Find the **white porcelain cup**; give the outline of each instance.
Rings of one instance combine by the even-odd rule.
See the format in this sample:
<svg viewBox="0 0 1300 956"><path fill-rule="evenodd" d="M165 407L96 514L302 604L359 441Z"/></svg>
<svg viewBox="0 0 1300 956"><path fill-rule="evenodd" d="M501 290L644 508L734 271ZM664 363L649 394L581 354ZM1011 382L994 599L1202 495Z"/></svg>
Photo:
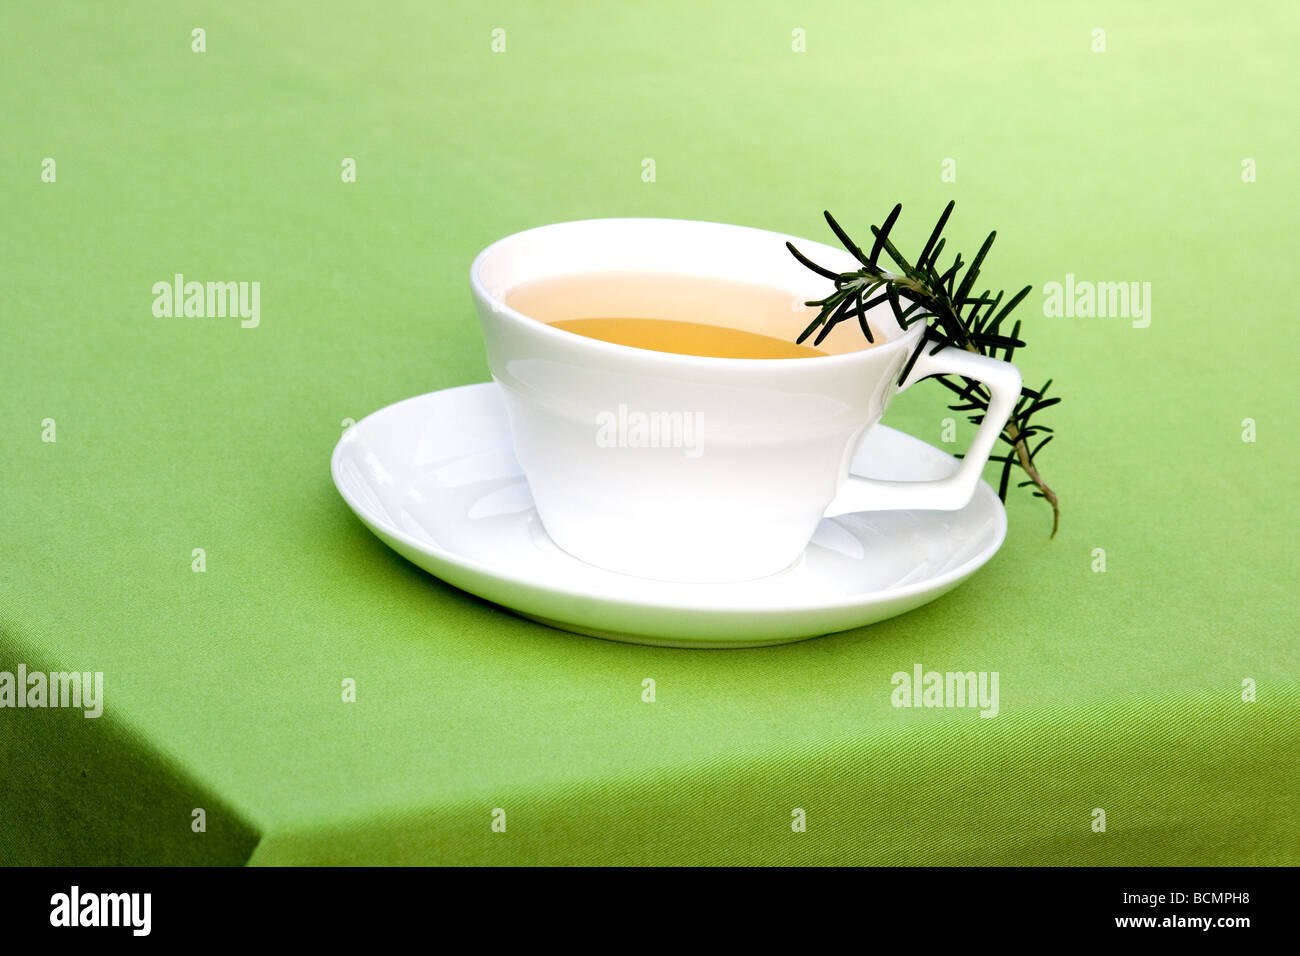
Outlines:
<svg viewBox="0 0 1300 956"><path fill-rule="evenodd" d="M861 511L904 509L956 510L969 503L993 446L1019 395L1021 378L1014 365L958 349L924 350L900 386L900 374L923 334L920 322L903 331L885 304L868 315L879 344L866 349L858 322L842 322L823 345L834 354L810 358L768 359L715 358L660 352L606 342L556 328L515 311L505 303L511 289L531 280L599 272L631 272L727 278L788 290L793 304L788 318L768 315L748 330L795 340L809 319L793 302L825 297L831 284L796 262L784 246L788 239L813 260L837 271L851 271L857 264L845 250L768 231L706 222L651 219L601 219L548 225L509 236L484 249L471 265L470 278L485 341L488 365L505 398L515 446L545 531L561 549L592 565L637 576L694 583L746 580L778 573L798 560L822 517ZM960 466L949 477L921 482L890 482L850 474L849 465L865 433L878 422L894 394L928 376L945 373L977 379L990 389L990 408Z"/></svg>

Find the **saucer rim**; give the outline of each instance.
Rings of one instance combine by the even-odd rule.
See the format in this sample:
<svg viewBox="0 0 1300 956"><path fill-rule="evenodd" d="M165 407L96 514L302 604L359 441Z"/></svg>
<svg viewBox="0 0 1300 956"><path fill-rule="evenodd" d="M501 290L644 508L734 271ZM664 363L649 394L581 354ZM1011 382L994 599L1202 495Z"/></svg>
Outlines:
<svg viewBox="0 0 1300 956"><path fill-rule="evenodd" d="M434 400L436 396L459 391L486 392L500 387L494 380L449 387L409 397L377 409L348 428L336 442L330 458L331 475L335 488L353 513L370 531L393 537L407 547L470 572L522 588L539 590L549 594L622 606L630 604L667 611L707 613L713 615L773 615L855 609L865 605L905 599L925 592L943 596L993 558L1004 542L1009 526L1004 506L987 481L981 479L975 493L987 495L998 521L992 543L954 569L907 585L861 592L855 595L816 602L758 606L730 603L695 605L652 596L616 597L585 588L548 584L496 568L411 535L374 515L350 494L340 476L340 462L347 445L367 422L405 405ZM602 569L598 569L631 582L652 582L657 585L700 587L690 582L664 582ZM943 455L956 463L957 459L917 437L879 423L873 428L885 428ZM766 578L758 578L736 584L749 584Z"/></svg>

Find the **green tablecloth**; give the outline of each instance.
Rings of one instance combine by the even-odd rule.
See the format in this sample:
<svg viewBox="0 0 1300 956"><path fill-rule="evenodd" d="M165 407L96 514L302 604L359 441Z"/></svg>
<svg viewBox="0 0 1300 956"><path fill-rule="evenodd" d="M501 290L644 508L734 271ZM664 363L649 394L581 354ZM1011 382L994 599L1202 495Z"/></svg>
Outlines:
<svg viewBox="0 0 1300 956"><path fill-rule="evenodd" d="M3 4L0 67L0 667L103 672L104 714L93 720L64 709L0 709L0 862L505 863L889 862L1203 864L1298 863L1294 382L1285 335L1296 216L1295 4L606 4L49 4ZM1024 308L1026 379L1052 378L1067 401L1049 415L1060 436L1041 461L1064 503L1056 540L1041 501L1013 495L1007 544L977 577L931 606L871 628L763 651L697 652L625 646L546 629L451 588L396 557L359 524L332 489L326 462L344 423L404 397L487 378L465 273L473 254L496 237L555 220L624 215L712 219L824 238L823 207L859 234L902 200L901 238L915 248L948 198L959 200L949 240L971 253L990 227L1000 235L984 275L995 286L1036 285ZM914 669L999 672L1001 712L891 707L891 675ZM260 282L260 320L155 316L153 285L185 279ZM1150 282L1150 319L1044 316L1043 286L1076 282ZM886 421L953 450L970 440L942 445L943 392L923 385L899 399Z"/></svg>

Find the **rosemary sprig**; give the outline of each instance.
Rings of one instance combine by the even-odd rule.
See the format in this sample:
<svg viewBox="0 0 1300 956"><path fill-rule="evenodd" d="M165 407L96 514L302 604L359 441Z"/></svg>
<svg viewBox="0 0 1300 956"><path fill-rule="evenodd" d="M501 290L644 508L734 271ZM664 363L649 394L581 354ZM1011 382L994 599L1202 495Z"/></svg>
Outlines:
<svg viewBox="0 0 1300 956"><path fill-rule="evenodd" d="M902 370L901 384L928 343L934 352L948 345L1011 362L1015 350L1026 345L1020 338L1021 323L1018 319L1007 333L1003 322L1033 287L1027 285L1003 304L1004 292L973 294L981 266L997 235L991 232L973 259L966 264L959 252L945 270L938 264L946 242L941 236L956 203L948 202L914 264L908 261L888 238L902 210L896 204L881 226L871 226L874 242L866 255L828 212L824 214L832 232L862 266L853 272L839 273L816 264L787 242L788 249L805 267L834 282L834 289L826 298L805 303L819 308L819 313L797 339L801 344L816 331L815 344L820 344L839 322L856 319L868 341L874 341L866 311L887 300L899 324L905 328L916 322L928 322L920 343ZM1058 497L1042 478L1036 458L1053 437L1053 430L1032 420L1038 413L1060 402L1060 397L1047 397L1050 380L1037 390L1025 387L999 437L1008 449L989 458L1002 464L998 496L1005 502L1013 468L1018 467L1028 476L1018 486L1035 486L1034 495L1045 499L1053 509L1052 538L1058 532L1060 511ZM948 406L951 411L968 413L969 420L978 426L987 412L991 395L979 381L940 374L933 377L955 395ZM881 253L885 252L900 271L899 275L878 265Z"/></svg>

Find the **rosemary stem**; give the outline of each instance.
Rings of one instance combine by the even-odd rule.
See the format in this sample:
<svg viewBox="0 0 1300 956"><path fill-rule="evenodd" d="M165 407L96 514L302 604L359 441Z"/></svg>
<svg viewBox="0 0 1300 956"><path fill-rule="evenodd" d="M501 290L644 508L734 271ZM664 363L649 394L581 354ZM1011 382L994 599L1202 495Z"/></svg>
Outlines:
<svg viewBox="0 0 1300 956"><path fill-rule="evenodd" d="M1026 444L1014 422L1008 422L1004 428L1002 433L1013 447L1022 468L1038 488L1053 509L1053 525L1050 538L1054 538L1058 530L1060 513L1058 497L1042 478L1029 456ZM978 349L971 344L967 344L964 349L976 354L980 354Z"/></svg>
<svg viewBox="0 0 1300 956"><path fill-rule="evenodd" d="M906 380L928 342L935 348L953 347L1009 362L1016 350L1026 344L1019 339L1020 320L1008 334L1002 331L1003 322L1032 288L1027 285L1003 304L1004 293L976 292L975 281L997 233L992 231L969 264L958 253L946 270L938 265L945 243L940 235L955 204L949 201L915 264L909 263L887 236L902 210L897 203L881 227L871 227L875 240L867 256L827 211L824 215L831 229L862 268L841 272L818 265L786 241L786 248L802 265L835 284L828 296L805 304L819 307L818 315L797 338L800 343L817 332L814 344L819 344L842 321L857 318L868 341L873 339L864 315L868 309L887 300L901 328L926 321L924 337L902 371ZM1058 533L1060 513L1058 496L1037 471L1035 457L1052 438L1051 429L1029 421L1037 412L1060 403L1060 397L1044 397L1053 380L1049 379L1039 390L1024 388L998 437L1015 451L996 458L1004 464L997 495L1005 501L1012 467L1018 465L1030 479L1017 484L1022 487L1036 486L1036 493L1053 507L1052 538ZM940 382L958 397L949 401L950 411L971 412L971 421L982 422L990 410L992 395L981 383L961 376L962 384L940 374ZM896 274L877 263L881 252L887 254L902 274ZM1048 433L1032 449L1029 442L1039 433Z"/></svg>
<svg viewBox="0 0 1300 956"><path fill-rule="evenodd" d="M1008 423L1002 432L1013 445L1022 468L1039 489L1045 498L1053 508L1053 525L1050 537L1055 538L1059 525L1059 502L1056 494L1041 477L1030 458L1024 441L1014 423Z"/></svg>

